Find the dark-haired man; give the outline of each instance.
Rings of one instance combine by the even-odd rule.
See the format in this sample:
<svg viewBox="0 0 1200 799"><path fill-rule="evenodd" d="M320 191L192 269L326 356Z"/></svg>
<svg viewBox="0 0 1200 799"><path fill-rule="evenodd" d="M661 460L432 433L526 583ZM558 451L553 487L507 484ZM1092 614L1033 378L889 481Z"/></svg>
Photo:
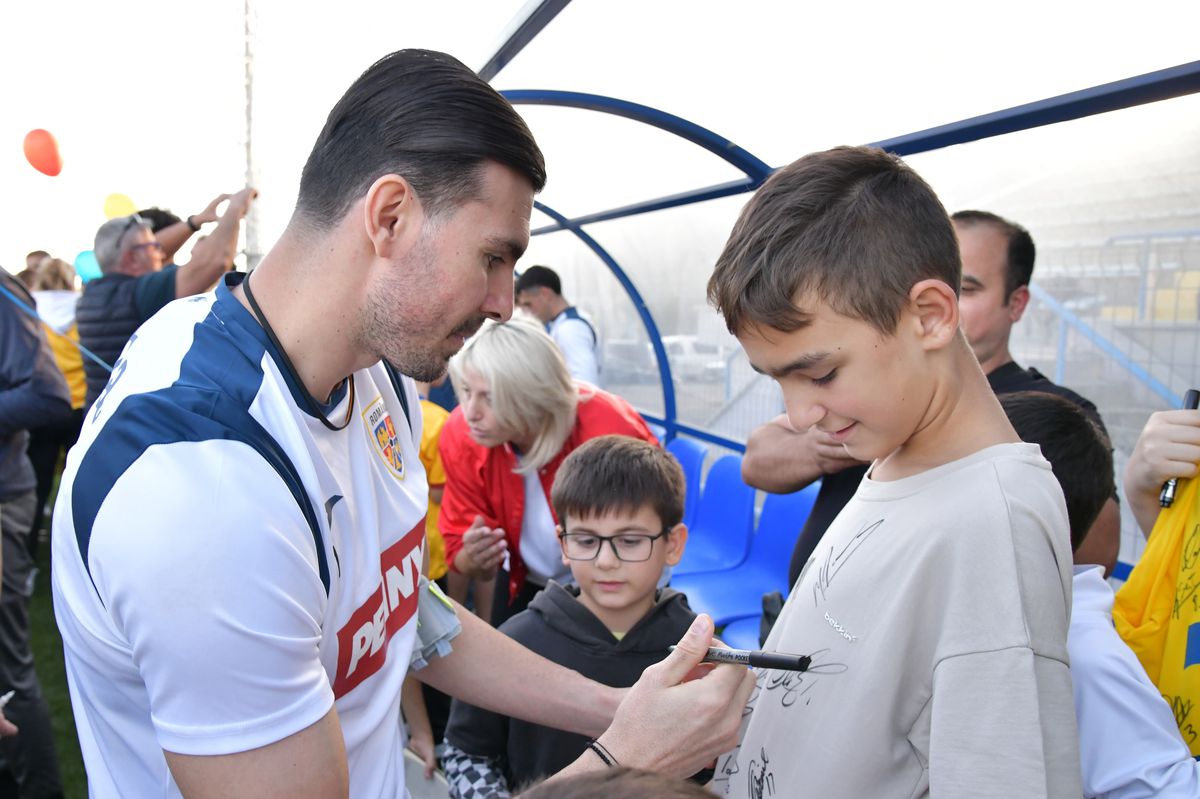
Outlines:
<svg viewBox="0 0 1200 799"><path fill-rule="evenodd" d="M535 265L522 272L515 284L516 303L543 323L563 354L569 371L573 378L599 386L599 365L597 351L598 338L594 327L583 315L562 296L561 279L555 271L545 266Z"/></svg>
<svg viewBox="0 0 1200 799"><path fill-rule="evenodd" d="M1008 349L1012 326L1022 318L1030 297L1029 288L1035 257L1035 245L1026 228L987 211L964 210L951 215L958 240L962 262L962 283L959 301L962 328L994 392L1039 391L1060 395L1078 404L1103 429L1096 405L1066 387L1056 385L1035 369L1020 367ZM822 478L820 493L796 543L789 569L789 584L793 584L827 528L858 487L867 468L815 427L796 432L782 415L756 429L748 440L742 475L748 484L772 493L790 493ZM1103 565L1110 573L1118 556L1120 516L1115 499L1105 505L1077 557Z"/></svg>
<svg viewBox="0 0 1200 799"><path fill-rule="evenodd" d="M417 451L420 421L414 379L432 381L484 320L511 316L514 265L528 244L533 196L545 183L544 160L531 134L511 105L463 64L443 54L410 49L389 55L364 72L332 110L302 173L297 205L289 225L252 275L229 274L211 294L172 304L141 328L87 421L64 477L55 517L54 588L81 742L93 796L405 796L399 693L411 659L429 660L417 676L440 690L503 713L595 736L621 761L684 775L696 771L735 739L740 706L753 687L749 674L719 667L700 681L681 684L711 642L712 621L700 620L671 657L651 669L617 711L620 694L539 658L464 611L438 637L426 614L444 606L420 579L428 489ZM451 652L435 658L436 647L461 624ZM590 753L573 768L604 767Z"/></svg>

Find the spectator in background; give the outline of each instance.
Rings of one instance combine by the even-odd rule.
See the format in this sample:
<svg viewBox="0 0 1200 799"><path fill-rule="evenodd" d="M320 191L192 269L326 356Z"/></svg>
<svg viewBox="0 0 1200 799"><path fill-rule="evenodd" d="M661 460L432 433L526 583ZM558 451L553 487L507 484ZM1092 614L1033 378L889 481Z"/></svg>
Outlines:
<svg viewBox="0 0 1200 799"><path fill-rule="evenodd" d="M468 576L449 569L445 554L445 544L438 524L446 479L446 475L439 448L441 434L450 414L445 408L430 399L436 389L447 386L453 391L453 385L446 374L431 383L416 382L420 398L423 423L420 454L430 488L429 505L426 521L429 560L428 577L432 580L442 580L443 586L449 596L465 606L474 584L473 611L486 621L491 619L494 584L492 580L473 580Z"/></svg>
<svg viewBox="0 0 1200 799"><path fill-rule="evenodd" d="M1197 465L1200 461L1200 410L1180 410L1159 411L1150 416L1139 437L1124 470L1123 480L1126 496L1134 516L1144 534L1149 537L1161 509L1159 495L1164 482L1172 478L1191 478L1197 475Z"/></svg>
<svg viewBox="0 0 1200 799"><path fill-rule="evenodd" d="M0 592L0 693L16 692L3 713L20 727L20 735L0 740L0 753L23 797L61 797L61 785L50 715L35 670L30 641L28 606L36 570L27 544L36 509L36 480L26 453L28 429L68 418L71 409L66 381L54 361L39 321L17 305L18 301L32 310L34 301L21 284L0 268L0 341L0 533L2 540L2 588ZM0 725L0 734L11 731L10 727Z"/></svg>
<svg viewBox="0 0 1200 799"><path fill-rule="evenodd" d="M499 631L553 661L612 687L630 687L647 667L661 661L696 619L682 593L656 587L665 567L679 563L687 540L687 528L681 523L685 496L683 472L673 456L655 445L625 436L610 435L588 440L563 461L553 484L552 503L559 520L560 559L569 567L575 585L567 587L551 580L526 609L503 624ZM453 799L507 797L519 786L560 771L588 749L588 738L528 722L455 700L446 734L445 770Z"/></svg>
<svg viewBox="0 0 1200 799"><path fill-rule="evenodd" d="M564 355L568 370L575 379L599 386L598 338L593 325L563 298L559 275L548 267L535 265L522 272L515 284L516 304L541 321Z"/></svg>
<svg viewBox="0 0 1200 799"><path fill-rule="evenodd" d="M1030 298L1029 287L1035 260L1035 244L1025 228L989 212L968 210L951 215L962 259L961 326L995 394L1032 390L1062 395L1079 405L1103 430L1103 424L1094 404L1069 389L1054 384L1035 369L1019 367L1008 350L1012 326L1021 319ZM755 430L748 439L742 477L749 485L774 493L790 493L822 478L820 493L796 543L789 570L789 584L793 584L830 523L859 487L868 465L849 456L843 447L815 427L796 432L782 415ZM1083 549L1093 561L1105 565L1107 574L1115 566L1119 545L1119 510L1114 499L1105 505Z"/></svg>
<svg viewBox="0 0 1200 799"><path fill-rule="evenodd" d="M230 199L230 194L221 194L215 198L199 213L182 219L170 211L154 207L136 212L149 223L157 241L162 245L164 261L172 263L177 252L193 235L199 232L204 224L218 221L219 217L217 210L221 203Z"/></svg>
<svg viewBox="0 0 1200 799"><path fill-rule="evenodd" d="M33 294L54 359L68 385L72 412L70 416L30 430L28 456L33 466L37 483L37 500L34 520L30 532L30 552L36 558L38 537L47 517L47 503L60 455L76 443L82 423L86 383L74 311L79 294L75 290L76 273L73 267L62 259L44 258L38 268L38 279Z"/></svg>
<svg viewBox="0 0 1200 799"><path fill-rule="evenodd" d="M191 260L185 265L164 264L164 247L155 237L148 222L136 214L107 221L96 233L94 251L103 276L87 282L77 307L77 318L81 343L114 368L123 347L139 326L172 300L209 290L220 275L232 268L241 221L256 193L253 188L246 188L229 198L229 204L213 232L193 248ZM86 410L94 403L107 383L110 372L89 359L84 364L87 381Z"/></svg>
<svg viewBox="0 0 1200 799"><path fill-rule="evenodd" d="M1112 799L1194 799L1200 795L1200 768L1181 735L1172 710L1135 655L1118 635L1113 623L1114 592L1104 579L1103 568L1088 561L1079 548L1101 509L1114 492L1111 449L1107 438L1079 407L1058 396L1037 392L1017 392L1000 397L1000 402L1018 435L1025 441L1039 445L1062 488L1067 509L1074 556L1073 597L1068 645L1080 744L1083 797Z"/></svg>
<svg viewBox="0 0 1200 799"><path fill-rule="evenodd" d="M36 271L43 260L50 257L49 253L43 250L35 250L28 253L25 259L26 269Z"/></svg>
<svg viewBox="0 0 1200 799"><path fill-rule="evenodd" d="M450 361L450 372L460 403L443 430L440 447L447 478L440 519L450 569L469 576L490 579L507 563L507 577L498 579L491 622L496 625L523 609L549 579L569 580L570 570L563 564L555 528L557 522L549 502L550 487L564 458L586 440L613 432L658 443L636 411L621 398L571 378L561 353L549 336L531 321L516 319L505 324L488 324Z"/></svg>

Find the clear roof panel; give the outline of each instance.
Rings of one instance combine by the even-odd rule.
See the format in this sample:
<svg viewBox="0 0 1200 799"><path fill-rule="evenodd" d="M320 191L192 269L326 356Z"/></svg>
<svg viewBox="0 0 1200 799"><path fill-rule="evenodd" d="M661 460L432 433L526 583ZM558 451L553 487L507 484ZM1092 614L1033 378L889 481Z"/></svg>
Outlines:
<svg viewBox="0 0 1200 799"><path fill-rule="evenodd" d="M1016 1L986 9L943 0L905 5L786 3L756 0L735 4L713 0L575 0L493 82L499 88L555 88L605 94L661 108L716 131L776 167L806 152L844 143L867 143L1197 59L1196 31L1200 29L1200 3L1180 0L1151 0L1137 4ZM583 139L575 144L590 153L600 142Z"/></svg>

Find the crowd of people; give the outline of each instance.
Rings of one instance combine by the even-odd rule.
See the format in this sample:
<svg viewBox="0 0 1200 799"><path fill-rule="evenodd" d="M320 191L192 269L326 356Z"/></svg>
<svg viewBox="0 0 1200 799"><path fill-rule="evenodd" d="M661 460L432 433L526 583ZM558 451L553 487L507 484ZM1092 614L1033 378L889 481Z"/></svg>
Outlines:
<svg viewBox="0 0 1200 799"><path fill-rule="evenodd" d="M797 533L788 597L763 648L809 656L802 672L703 662L720 635L669 583L688 542L683 471L630 403L602 387L596 326L565 299L560 276L544 265L517 271L546 166L536 141L512 105L457 60L436 52L405 49L374 63L334 106L303 169L295 214L252 274L233 270L241 221L258 192L223 193L186 220L156 208L105 222L94 237L100 272L77 296L71 266L38 250L17 280L0 271L0 522L3 534L0 690L14 692L0 719L0 757L22 798L62 795L49 719L30 653L28 607L44 510L63 454L51 539L53 602L92 796L406 796L405 747L446 776L452 797L729 796L1200 797L1200 771L1171 709L1112 626L1111 573L1121 539L1111 446L1095 404L1014 360L1008 342L1028 303L1036 249L1026 228L987 211L947 213L930 187L899 158L874 148L844 147L805 156L775 173L746 204L712 273L707 295L755 369L781 385L786 413L754 430L742 466L746 483L779 494L822 480L816 507ZM1200 457L1200 411L1152 414L1123 475L1125 494L1145 534L1154 526L1163 481L1194 476ZM183 264L175 254L208 224Z"/></svg>

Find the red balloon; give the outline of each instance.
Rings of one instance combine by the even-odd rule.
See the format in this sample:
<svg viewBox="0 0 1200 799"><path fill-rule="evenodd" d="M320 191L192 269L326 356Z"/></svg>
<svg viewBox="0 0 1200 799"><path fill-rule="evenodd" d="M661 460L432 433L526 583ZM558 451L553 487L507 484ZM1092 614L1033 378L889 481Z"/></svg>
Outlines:
<svg viewBox="0 0 1200 799"><path fill-rule="evenodd" d="M37 170L49 176L56 176L61 172L63 164L56 140L51 133L43 129L34 129L25 136L24 143L24 154L29 163Z"/></svg>

